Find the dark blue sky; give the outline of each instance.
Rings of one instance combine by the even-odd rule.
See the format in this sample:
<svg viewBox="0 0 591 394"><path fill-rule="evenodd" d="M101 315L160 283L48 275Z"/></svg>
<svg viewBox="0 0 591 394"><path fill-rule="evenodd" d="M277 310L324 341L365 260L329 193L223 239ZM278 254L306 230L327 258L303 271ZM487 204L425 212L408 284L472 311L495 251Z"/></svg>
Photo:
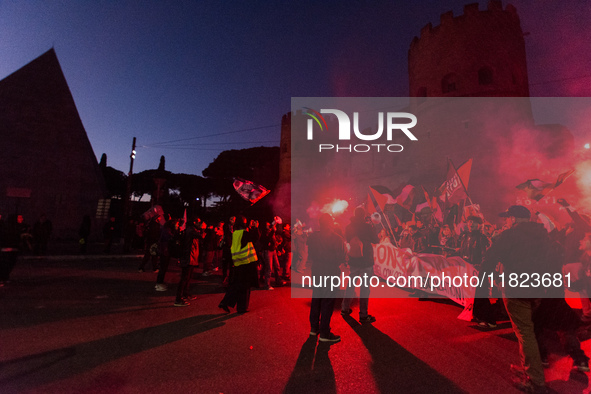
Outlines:
<svg viewBox="0 0 591 394"><path fill-rule="evenodd" d="M137 136L138 152L134 168L135 172L157 167L161 154L166 156L167 170L198 174L223 150L264 145L279 145L281 115L289 111L291 97L374 96L408 96L407 53L411 41L429 21L438 26L440 14L450 10L460 16L467 1L329 1L325 2L197 1L29 1L25 2L1 1L0 6L0 79L5 77L51 48L55 48L95 154L107 153L109 165L127 173L132 138ZM510 2L517 7L526 39L531 96L591 96L591 26L591 8L587 1L519 1ZM572 130L581 139L581 130Z"/></svg>

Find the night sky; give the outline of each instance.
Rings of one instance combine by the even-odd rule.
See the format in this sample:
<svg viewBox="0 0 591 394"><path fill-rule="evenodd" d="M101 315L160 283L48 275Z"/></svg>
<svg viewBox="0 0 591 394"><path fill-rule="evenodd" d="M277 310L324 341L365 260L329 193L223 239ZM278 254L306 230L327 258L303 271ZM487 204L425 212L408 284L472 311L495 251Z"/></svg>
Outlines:
<svg viewBox="0 0 591 394"><path fill-rule="evenodd" d="M279 146L281 116L289 111L291 97L375 96L408 97L407 54L411 40L429 22L439 26L439 15L449 10L460 16L467 1L428 1L331 2L174 1L4 1L0 2L0 79L54 47L97 159L106 152L109 166L128 172L132 137L137 137L138 146L134 172L157 168L161 154L166 156L166 169L172 172L198 174L223 150L259 146ZM591 4L586 1L519 1L510 2L517 8L525 34L531 96L591 96L591 26ZM590 134L588 127L573 130L579 144ZM486 8L486 2L480 2L480 9Z"/></svg>

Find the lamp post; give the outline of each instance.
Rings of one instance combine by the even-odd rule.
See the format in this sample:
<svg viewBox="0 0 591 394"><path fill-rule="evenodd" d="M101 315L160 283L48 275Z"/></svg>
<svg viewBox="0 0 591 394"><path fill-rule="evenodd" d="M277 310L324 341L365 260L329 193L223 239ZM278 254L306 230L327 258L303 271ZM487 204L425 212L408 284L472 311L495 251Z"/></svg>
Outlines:
<svg viewBox="0 0 591 394"><path fill-rule="evenodd" d="M136 153L136 137L133 138L132 148L130 156L130 167L127 179L126 196L125 195L124 210L125 222L127 222L127 218L131 217L131 205L130 201L131 191L131 180L133 172L133 166Z"/></svg>

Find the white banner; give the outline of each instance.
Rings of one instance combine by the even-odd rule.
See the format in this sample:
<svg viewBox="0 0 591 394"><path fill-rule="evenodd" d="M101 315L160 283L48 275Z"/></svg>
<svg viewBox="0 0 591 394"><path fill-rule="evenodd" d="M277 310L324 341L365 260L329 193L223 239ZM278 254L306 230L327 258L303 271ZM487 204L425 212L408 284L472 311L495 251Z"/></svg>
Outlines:
<svg viewBox="0 0 591 394"><path fill-rule="evenodd" d="M415 281L408 281L408 288L416 289L446 297L463 306L464 310L457 318L468 321L472 320L472 310L475 288L463 282L456 286L451 278L479 276L479 272L469 263L459 257L445 257L433 254L415 254L409 249L403 249L397 248L388 242L374 245L374 271L376 275L385 280L389 277L397 278L401 276L408 278L412 276L419 276L426 280L435 276L439 278L450 277L449 281L445 280L436 282L424 283L422 287L417 287ZM438 286L431 286L432 283L441 284Z"/></svg>

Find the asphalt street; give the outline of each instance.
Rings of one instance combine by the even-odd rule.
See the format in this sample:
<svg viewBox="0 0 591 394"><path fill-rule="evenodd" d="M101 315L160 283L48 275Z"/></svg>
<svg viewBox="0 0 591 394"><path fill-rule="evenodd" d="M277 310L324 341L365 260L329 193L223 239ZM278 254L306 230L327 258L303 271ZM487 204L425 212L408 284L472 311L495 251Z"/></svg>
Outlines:
<svg viewBox="0 0 591 394"><path fill-rule="evenodd" d="M174 264L167 275L168 291L157 293L154 289L156 275L151 272L137 272L138 258L126 256L93 256L84 258L21 259L13 272L12 281L0 289L0 393L386 393L517 393L511 382L510 364L519 364L518 344L507 321L494 330L484 331L475 324L457 319L461 307L443 300L421 301L414 299L370 299L370 313L378 317L374 324L359 325L357 304L351 317L343 318L336 310L332 322L333 332L342 336L342 342L331 345L316 342L309 334L309 299L292 299L289 286L272 291L256 290L252 292L249 312L245 314L225 313L217 307L223 295L219 276L201 278L197 273L191 289L198 297L187 307L173 307L179 268ZM572 360L566 355L555 336L546 380L553 393L589 393L589 375L572 369ZM582 343L587 355L591 354L591 340Z"/></svg>

